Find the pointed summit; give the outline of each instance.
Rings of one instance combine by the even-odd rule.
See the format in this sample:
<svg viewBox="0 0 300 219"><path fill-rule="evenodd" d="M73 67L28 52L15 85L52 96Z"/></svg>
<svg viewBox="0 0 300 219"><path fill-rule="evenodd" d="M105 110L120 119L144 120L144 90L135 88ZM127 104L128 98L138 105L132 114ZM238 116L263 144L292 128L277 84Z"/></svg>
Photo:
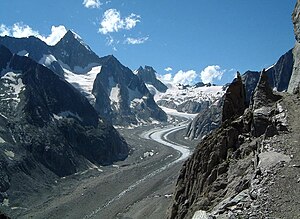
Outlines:
<svg viewBox="0 0 300 219"><path fill-rule="evenodd" d="M67 32L61 40L54 46L54 51L53 49L54 56L64 64L69 66L70 70L76 72L76 66L82 69L92 64L99 64L101 60L100 59L90 48L87 44L85 44L81 37L76 33L74 31L68 30Z"/></svg>
<svg viewBox="0 0 300 219"><path fill-rule="evenodd" d="M139 78L140 78L147 84L153 85L159 92L166 92L167 88L168 90L167 86L157 79L156 75L156 71L150 66L145 66L144 69L141 65L136 71L138 73L136 73Z"/></svg>

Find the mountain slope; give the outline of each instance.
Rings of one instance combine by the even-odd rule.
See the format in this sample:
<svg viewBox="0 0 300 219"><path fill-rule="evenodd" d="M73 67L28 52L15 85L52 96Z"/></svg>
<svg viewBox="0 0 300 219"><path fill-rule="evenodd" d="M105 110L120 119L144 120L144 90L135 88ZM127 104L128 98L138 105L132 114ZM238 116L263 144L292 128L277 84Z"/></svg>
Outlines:
<svg viewBox="0 0 300 219"><path fill-rule="evenodd" d="M167 92L165 91L169 88L159 80L158 80L156 76L156 72L153 68L149 66L145 66L144 69L141 65L134 73L147 84L150 85L154 86L156 90L157 90L160 92Z"/></svg>
<svg viewBox="0 0 300 219"><path fill-rule="evenodd" d="M6 46L15 53L32 58L32 59L50 69L70 83L86 97L94 107L100 115L115 124L126 124L142 122L150 122L154 120L166 121L166 114L157 106L143 81L137 76L133 74L131 70L125 67L118 61L109 58L110 56L101 58L96 55L83 41L77 34L69 30L61 40L55 46L49 46L40 40L34 37L16 39L11 37L0 37L0 43ZM114 85L118 87L122 90L122 95L110 95L110 91L112 85L105 75L97 77L100 72L108 72L104 74L114 76ZM117 107L118 103L122 103L120 109ZM104 79L103 83L98 81ZM102 69L102 65L107 66ZM115 73L109 71L116 70ZM113 89L114 92L119 89Z"/></svg>
<svg viewBox="0 0 300 219"><path fill-rule="evenodd" d="M124 124L132 123L137 124L138 121L148 121L152 119L162 121L166 121L167 117L164 111L159 108L154 101L153 96L149 91L142 80L128 68L124 66L113 56L108 56L103 58L104 61L100 72L96 77L93 89L93 94L95 95L96 99L95 107L102 116L116 124Z"/></svg>
<svg viewBox="0 0 300 219"><path fill-rule="evenodd" d="M113 127L100 119L97 113L87 100L76 89L47 68L24 56L13 55L6 47L0 45L0 69L1 73L0 86L0 158L1 167L0 190L3 199L8 195L12 199L17 197L15 192L20 190L24 184L24 190L31 183L37 186L51 180L55 176L65 176L91 167L92 164L99 165L106 165L118 160L127 158L128 146L124 140Z"/></svg>

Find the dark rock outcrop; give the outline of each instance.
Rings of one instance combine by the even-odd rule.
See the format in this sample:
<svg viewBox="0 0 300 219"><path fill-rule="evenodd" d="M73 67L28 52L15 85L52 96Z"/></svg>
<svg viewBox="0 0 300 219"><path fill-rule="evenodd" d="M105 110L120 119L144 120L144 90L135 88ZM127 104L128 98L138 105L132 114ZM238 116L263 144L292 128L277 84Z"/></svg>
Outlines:
<svg viewBox="0 0 300 219"><path fill-rule="evenodd" d="M251 108L253 112L252 134L257 137L260 136L265 133L265 132L268 126L268 132L270 135L270 131L272 128L272 122L271 117L274 113L271 108L274 104L277 101L281 98L279 95L275 95L272 90L268 82L268 77L264 69L261 73L259 81L253 95L252 103L251 104Z"/></svg>
<svg viewBox="0 0 300 219"><path fill-rule="evenodd" d="M125 159L128 154L128 147L125 141L112 126L101 120L95 110L85 98L76 89L47 68L24 56L13 55L6 47L0 46L0 60L9 61L5 64L1 62L0 99L0 192L3 197L11 185L19 189L20 183L25 185L42 183L53 178L52 176L65 176L89 168L91 164L100 165L107 165L118 160Z"/></svg>
<svg viewBox="0 0 300 219"><path fill-rule="evenodd" d="M242 79L239 72L237 72L237 77L229 86L225 94L223 106L222 115L222 122L223 122L236 116L239 116L243 114L246 107L245 100L246 97L245 90L242 80Z"/></svg>
<svg viewBox="0 0 300 219"><path fill-rule="evenodd" d="M149 66L145 66L144 69L141 65L136 71L136 75L141 79L147 84L153 85L159 92L164 92L169 88L159 80L158 80L156 76L156 72L153 68Z"/></svg>

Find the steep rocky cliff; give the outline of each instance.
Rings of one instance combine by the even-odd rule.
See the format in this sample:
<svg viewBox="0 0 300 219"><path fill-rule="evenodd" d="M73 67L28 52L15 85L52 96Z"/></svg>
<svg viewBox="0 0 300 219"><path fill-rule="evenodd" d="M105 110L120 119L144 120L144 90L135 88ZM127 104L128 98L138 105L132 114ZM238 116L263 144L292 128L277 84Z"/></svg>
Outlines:
<svg viewBox="0 0 300 219"><path fill-rule="evenodd" d="M47 68L35 62L30 58L13 54L4 46L0 46L0 117L0 201L7 197L6 191L12 186L12 192L16 195L14 191L19 191L31 184L35 185L42 184L46 181L53 181L56 176L63 177L89 168L93 165L107 165L118 160L125 159L128 154L128 147L125 141L112 126L101 120L95 110L85 98L76 89ZM9 189L8 194L11 194Z"/></svg>
<svg viewBox="0 0 300 219"><path fill-rule="evenodd" d="M150 66L145 66L144 69L141 65L135 72L137 76L143 80L148 86L150 85L154 86L154 88L160 92L167 92L165 91L169 88L159 80L157 79L156 75L156 71ZM150 88L149 90L151 91Z"/></svg>
<svg viewBox="0 0 300 219"><path fill-rule="evenodd" d="M139 122L150 122L154 119L160 121L167 121L167 114L160 108L158 107L153 98L153 96L149 91L141 78L136 75L128 68L124 66L113 56L102 57L102 65L100 73L97 75L94 83L92 92L96 99L95 108L103 117L115 124L119 124L126 125L131 123L136 124Z"/></svg>
<svg viewBox="0 0 300 219"><path fill-rule="evenodd" d="M247 218L248 214L252 212L258 213L251 208L251 204L257 197L251 197L253 191L257 192L261 185L255 179L260 178L262 173L265 169L262 168L263 164L272 156L271 152L262 147L266 144L267 139L282 133L286 130L286 126L285 113L279 101L279 96L270 93L271 89L268 84L268 80L264 71L260 78L252 101L252 105L242 113L245 101L245 96L240 92L244 89L242 83L235 81L235 85L226 91L224 103L228 102L229 109L238 102L241 104L240 110L234 110L235 114L230 113L220 127L204 138L197 147L194 153L184 164L180 173L176 186L173 203L169 214L169 218L191 218L195 215L207 215L203 218L208 218L209 214L213 218L227 218L231 215L235 217ZM280 161L289 161L288 156L273 152L277 157L271 166ZM244 204L249 206L244 209ZM222 112L227 113L227 109ZM263 215L257 215L258 218ZM263 104L265 100L267 104Z"/></svg>
<svg viewBox="0 0 300 219"><path fill-rule="evenodd" d="M298 0L293 13L292 16L293 23L294 25L294 29L296 41L293 51L294 60L293 71L291 78L291 80L288 88L288 92L293 93L299 93L300 81L300 35L300 4L299 0Z"/></svg>

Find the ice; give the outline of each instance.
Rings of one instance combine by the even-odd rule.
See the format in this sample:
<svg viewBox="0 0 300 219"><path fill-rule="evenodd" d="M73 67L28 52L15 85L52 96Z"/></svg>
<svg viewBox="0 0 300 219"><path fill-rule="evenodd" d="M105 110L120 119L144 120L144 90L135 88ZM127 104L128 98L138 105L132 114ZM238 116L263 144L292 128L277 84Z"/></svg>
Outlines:
<svg viewBox="0 0 300 219"><path fill-rule="evenodd" d="M76 118L80 121L83 121L81 117L76 113L76 114L70 111L64 111L62 112L61 112L57 114L53 114L54 119L59 120L65 118L71 117Z"/></svg>
<svg viewBox="0 0 300 219"><path fill-rule="evenodd" d="M76 74L71 71L64 69L65 75L64 75L66 80L76 88L80 91L87 97L90 102L94 103L95 101L95 97L92 93L93 85L97 75L101 70L101 66L93 66L92 69L85 74Z"/></svg>
<svg viewBox="0 0 300 219"><path fill-rule="evenodd" d="M223 86L216 86L190 87L186 87L184 90L183 87L179 85L169 85L169 87L165 93L161 93L154 89L155 93L154 97L155 101L162 100L171 101L178 105L187 101L190 100L190 101L201 102L205 101L214 102L222 96L224 95L225 91L222 90ZM148 85L146 86L152 90L151 86Z"/></svg>
<svg viewBox="0 0 300 219"><path fill-rule="evenodd" d="M38 63L43 65L46 66L50 66L52 62L57 61L55 57L52 55L51 54L47 55L44 54L42 58L40 59Z"/></svg>
<svg viewBox="0 0 300 219"><path fill-rule="evenodd" d="M177 110L164 107L161 106L159 107L169 115L183 117L187 119L191 119L195 118L198 114L191 114L187 113L179 112Z"/></svg>
<svg viewBox="0 0 300 219"><path fill-rule="evenodd" d="M110 95L110 99L112 102L116 102L117 104L119 101L119 99L120 89L118 85L116 86L111 88Z"/></svg>
<svg viewBox="0 0 300 219"><path fill-rule="evenodd" d="M78 74L87 74L87 73L92 71L96 71L97 69L94 68L98 68L100 67L98 63L91 63L86 66L84 67L83 68L79 66L75 66L74 68L74 72L76 72ZM96 73L99 73L101 69L98 69L100 70Z"/></svg>

